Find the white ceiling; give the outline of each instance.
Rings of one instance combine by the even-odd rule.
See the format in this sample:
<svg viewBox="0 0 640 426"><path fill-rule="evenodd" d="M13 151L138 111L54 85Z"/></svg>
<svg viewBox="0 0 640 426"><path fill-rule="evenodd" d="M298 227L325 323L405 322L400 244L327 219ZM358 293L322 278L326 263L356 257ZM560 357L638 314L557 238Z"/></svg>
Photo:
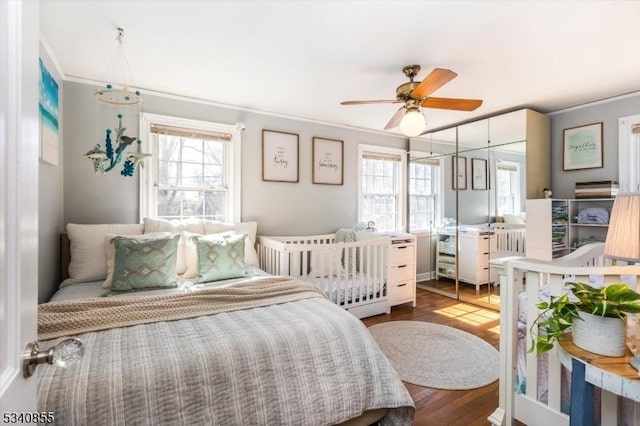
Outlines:
<svg viewBox="0 0 640 426"><path fill-rule="evenodd" d="M229 105L380 131L399 106L395 104L352 106L339 106L341 100L376 99L395 99L395 88L407 80L400 70L405 64L421 64L420 80L435 67L448 68L458 73L458 77L437 91L432 96L484 99L483 105L473 113L426 109L427 127L432 129L520 107L529 107L544 113L640 90L640 1L627 1L215 1L70 1L40 0L41 29L66 77L103 81L108 80L107 69L117 45L117 26L125 28L125 48L136 85L144 89L203 99Z"/></svg>

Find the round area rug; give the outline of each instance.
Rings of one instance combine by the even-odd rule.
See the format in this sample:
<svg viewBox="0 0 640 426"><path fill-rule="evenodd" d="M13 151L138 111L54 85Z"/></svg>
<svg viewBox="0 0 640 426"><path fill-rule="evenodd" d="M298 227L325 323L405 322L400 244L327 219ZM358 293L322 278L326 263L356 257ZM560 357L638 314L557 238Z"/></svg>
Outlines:
<svg viewBox="0 0 640 426"><path fill-rule="evenodd" d="M499 352L484 340L464 331L442 325L418 321L392 321L371 326L369 329L378 344L403 380L410 383L427 387L452 390L472 389L487 385L497 380L499 373Z"/></svg>

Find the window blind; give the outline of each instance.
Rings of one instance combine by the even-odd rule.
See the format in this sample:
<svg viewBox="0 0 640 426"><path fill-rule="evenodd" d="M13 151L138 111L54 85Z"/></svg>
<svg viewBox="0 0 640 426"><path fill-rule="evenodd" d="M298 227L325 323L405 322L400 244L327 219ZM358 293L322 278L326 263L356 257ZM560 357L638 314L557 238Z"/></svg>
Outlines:
<svg viewBox="0 0 640 426"><path fill-rule="evenodd" d="M438 166L440 162L436 159L428 158L414 158L416 159L412 159L409 161L416 164L432 166Z"/></svg>
<svg viewBox="0 0 640 426"><path fill-rule="evenodd" d="M233 136L229 133L197 129L191 129L165 125L151 124L150 129L152 134L158 134L179 137L190 138L204 140L209 140L227 142L231 142Z"/></svg>
<svg viewBox="0 0 640 426"><path fill-rule="evenodd" d="M502 164L498 164L497 167L500 170L514 172L518 171L517 167L513 165Z"/></svg>
<svg viewBox="0 0 640 426"><path fill-rule="evenodd" d="M384 153L364 151L362 154L362 159L375 160L381 160L392 161L401 162L401 156L396 154Z"/></svg>

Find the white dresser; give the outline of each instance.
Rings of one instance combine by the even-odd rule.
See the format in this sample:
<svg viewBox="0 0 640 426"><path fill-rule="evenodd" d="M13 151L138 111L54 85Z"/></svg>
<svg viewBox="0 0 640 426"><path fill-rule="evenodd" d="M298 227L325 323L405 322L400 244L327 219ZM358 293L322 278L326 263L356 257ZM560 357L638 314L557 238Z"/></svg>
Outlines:
<svg viewBox="0 0 640 426"><path fill-rule="evenodd" d="M459 258L458 280L475 285L478 293L480 285L488 284L494 281L494 277L490 274L489 260L496 251L496 243L495 238L491 238L491 234L472 227L458 231L460 241L457 246ZM456 263L456 242L455 229L440 230L438 241L437 262L437 278L443 277L455 279Z"/></svg>
<svg viewBox="0 0 640 426"><path fill-rule="evenodd" d="M392 234L389 250L388 259L388 303L390 307L405 303L411 302L414 307L416 306L416 241L415 237L409 234Z"/></svg>

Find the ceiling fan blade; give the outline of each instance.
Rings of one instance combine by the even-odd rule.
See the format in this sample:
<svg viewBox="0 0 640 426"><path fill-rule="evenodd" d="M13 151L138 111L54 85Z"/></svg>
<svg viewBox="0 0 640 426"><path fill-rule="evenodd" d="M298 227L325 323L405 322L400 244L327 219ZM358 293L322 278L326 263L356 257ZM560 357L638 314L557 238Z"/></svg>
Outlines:
<svg viewBox="0 0 640 426"><path fill-rule="evenodd" d="M403 118L407 111L405 106L402 106L402 107L398 109L394 115L391 118L385 127L384 130L389 130L396 127L400 124L401 119Z"/></svg>
<svg viewBox="0 0 640 426"><path fill-rule="evenodd" d="M450 81L458 75L454 72L447 69L436 68L413 90L412 95L415 98L421 98L426 97Z"/></svg>
<svg viewBox="0 0 640 426"><path fill-rule="evenodd" d="M420 103L424 107L430 108L445 109L465 111L473 111L482 105L483 100L447 98L429 97Z"/></svg>
<svg viewBox="0 0 640 426"><path fill-rule="evenodd" d="M404 101L395 99L393 100L377 100L355 101L344 101L339 104L344 105L353 105L368 104L372 104L393 103L399 103Z"/></svg>

